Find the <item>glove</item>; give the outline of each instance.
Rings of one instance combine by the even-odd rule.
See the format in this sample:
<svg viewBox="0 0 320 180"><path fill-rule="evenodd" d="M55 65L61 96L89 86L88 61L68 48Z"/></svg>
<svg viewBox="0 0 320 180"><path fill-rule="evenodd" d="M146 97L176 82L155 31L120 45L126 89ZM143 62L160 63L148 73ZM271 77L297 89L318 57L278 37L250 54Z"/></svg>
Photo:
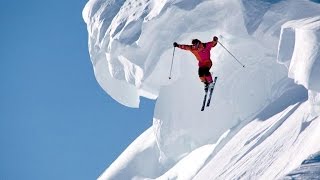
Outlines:
<svg viewBox="0 0 320 180"><path fill-rule="evenodd" d="M213 39L214 41L218 41L218 37L214 36Z"/></svg>
<svg viewBox="0 0 320 180"><path fill-rule="evenodd" d="M173 45L174 47L178 47L179 46L177 42L174 42Z"/></svg>

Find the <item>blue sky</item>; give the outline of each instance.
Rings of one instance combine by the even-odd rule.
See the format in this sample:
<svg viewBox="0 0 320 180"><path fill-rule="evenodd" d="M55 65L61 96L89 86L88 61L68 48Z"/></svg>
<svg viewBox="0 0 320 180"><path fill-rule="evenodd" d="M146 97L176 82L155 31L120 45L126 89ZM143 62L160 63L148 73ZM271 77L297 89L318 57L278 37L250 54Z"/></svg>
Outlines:
<svg viewBox="0 0 320 180"><path fill-rule="evenodd" d="M86 26L82 18L82 9L88 0L59 0L51 1L35 0L25 1L11 0L0 2L0 18L1 22L0 33L1 38L0 59L0 80L1 84L0 95L0 179L12 180L21 179L40 180L75 179L79 180L96 179L134 139L152 124L154 101L142 99L140 109L133 109L122 106L105 93L98 84L95 79L88 51Z"/></svg>

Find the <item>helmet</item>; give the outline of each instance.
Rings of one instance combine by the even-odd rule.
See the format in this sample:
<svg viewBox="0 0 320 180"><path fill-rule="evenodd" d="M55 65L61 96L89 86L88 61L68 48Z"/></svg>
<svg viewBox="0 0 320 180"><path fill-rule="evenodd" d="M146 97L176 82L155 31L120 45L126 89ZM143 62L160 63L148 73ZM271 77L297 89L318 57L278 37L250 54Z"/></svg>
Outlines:
<svg viewBox="0 0 320 180"><path fill-rule="evenodd" d="M193 45L195 45L199 43L200 43L202 42L198 39L193 39L192 42Z"/></svg>

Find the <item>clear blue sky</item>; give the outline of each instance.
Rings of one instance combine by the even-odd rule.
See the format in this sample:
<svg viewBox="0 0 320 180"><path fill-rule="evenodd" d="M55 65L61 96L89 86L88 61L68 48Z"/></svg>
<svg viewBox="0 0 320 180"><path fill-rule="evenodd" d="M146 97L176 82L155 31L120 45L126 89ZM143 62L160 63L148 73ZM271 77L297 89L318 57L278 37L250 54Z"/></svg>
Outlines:
<svg viewBox="0 0 320 180"><path fill-rule="evenodd" d="M34 0L24 1L18 0L0 1L0 35L1 39L0 58L0 80L1 84L0 93L0 179L11 180L23 179L30 180L81 180L96 179L134 139L152 124L154 102L149 100L142 100L140 109L130 109L119 104L101 89L95 79L88 52L86 24L82 21L82 9L88 0L56 0L52 1Z"/></svg>

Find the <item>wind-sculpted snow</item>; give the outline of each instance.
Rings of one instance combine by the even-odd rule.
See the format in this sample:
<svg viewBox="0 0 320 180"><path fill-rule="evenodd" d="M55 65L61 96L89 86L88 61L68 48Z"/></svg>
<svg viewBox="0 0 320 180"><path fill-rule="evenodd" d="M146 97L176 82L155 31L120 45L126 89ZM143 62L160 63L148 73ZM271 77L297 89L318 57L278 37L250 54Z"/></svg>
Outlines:
<svg viewBox="0 0 320 180"><path fill-rule="evenodd" d="M317 16L320 8L318 4L305 0L277 0L269 2L256 0L252 1L227 0L223 1L213 0L102 0L90 0L82 13L87 24L89 35L89 50L97 81L105 91L117 101L127 106L138 107L140 96L157 99L154 113L153 126L143 136L138 138L102 175L100 179L145 179L149 178L170 179L190 179L195 176L205 178L211 169L202 171L203 166L212 159L222 161L223 166L209 164L205 167L216 168L215 174L224 177L266 177L270 174L274 177L278 177L298 166L302 159L307 157L315 148L306 151L286 169L284 164L273 166L278 160L272 159L265 164L254 165L254 159L265 160L277 151L272 149L270 153L264 150L269 144L276 143L277 137L273 133L286 134L279 131L292 115L301 108L307 96L307 90L288 79L288 71L282 64L290 65L292 55L298 47L297 42L304 43L292 37L292 33L297 33L289 28L281 30L281 26L288 21ZM219 41L247 67L240 66L227 51L218 45L211 50L213 63L212 74L219 77L214 93L211 106L201 113L200 109L204 92L203 87L197 76L197 62L190 52L175 49L172 73L172 80L168 79L173 52L172 42L189 44L194 37L204 41L211 41L214 35L219 36ZM318 88L316 84L319 58L315 58L309 68L314 68L308 82L314 89ZM319 38L308 44L306 52L320 56L312 47L319 47ZM286 146L278 145L280 152L273 157L278 158L292 145L301 145L305 142L290 143ZM186 165L194 160L197 155L202 160L189 167L188 175L181 173ZM309 91L309 103L317 104L320 97L317 93ZM247 122L254 122L246 134L236 134ZM227 151L233 151L232 160L224 161ZM235 167L241 167L242 174L230 172ZM148 169L140 170L141 162L147 163ZM291 136L303 141L307 138L294 134ZM222 138L220 136L231 129L232 131ZM235 144L224 147L229 140ZM257 171L247 173L257 165ZM299 150L297 146L291 153L295 154ZM270 172L279 167L276 175ZM281 33L281 39L278 52L277 49ZM309 36L317 34L314 30ZM246 145L237 146L244 141ZM280 142L285 143L286 137ZM311 117L317 117L316 112ZM259 158L259 152L264 155ZM299 126L293 123L292 127ZM245 161L249 162L246 168ZM303 110L308 109L303 105ZM144 144L149 139L150 143ZM286 163L290 160L286 158Z"/></svg>
<svg viewBox="0 0 320 180"><path fill-rule="evenodd" d="M197 175L193 180L214 179L279 179L300 165L302 161L306 159L309 155L318 151L320 146L317 140L320 136L319 128L320 118L311 116L306 114L309 104L305 102L307 94L299 89L302 87L298 87L292 90L291 95L298 96L303 99L296 102L296 103L288 106L279 113L275 112L273 116L266 119L260 117L264 117L266 112L262 112L252 121L239 130L235 136L223 146L223 147ZM272 105L278 105L284 101L276 101ZM319 169L312 169L319 172Z"/></svg>
<svg viewBox="0 0 320 180"><path fill-rule="evenodd" d="M282 26L280 39L278 51L278 61L283 64L285 64L288 69L288 76L293 79L294 79L297 84L301 84L307 88L309 92L310 113L317 115L320 115L320 82L319 84L320 70L320 16L316 16L307 18L295 20L287 22Z"/></svg>
<svg viewBox="0 0 320 180"><path fill-rule="evenodd" d="M303 85L308 89L312 91L320 92L320 82L319 84L320 71L320 15L315 17L310 17L305 19L301 19L287 22L282 26L280 42L279 47L279 52L278 61L285 64L289 67L289 72L288 76L293 79L299 84Z"/></svg>
<svg viewBox="0 0 320 180"><path fill-rule="evenodd" d="M224 26L230 30L235 29L238 34L244 31L242 25L240 18L240 26L235 22L242 13L236 11L241 7L234 7L235 0L225 3L201 1L197 0L193 1L153 1L149 0L107 1L95 0L88 3L83 12L83 16L88 26L89 38L89 51L94 67L96 77L102 88L108 92L114 99L123 104L132 107L138 107L139 103L139 97L144 96L148 98L156 98L159 92L160 87L164 85L170 84L180 77L179 68L176 64L173 71L174 79L168 83L168 73L169 73L172 48L173 41L177 41L188 40L184 43L189 43L196 31L198 39L203 37L204 41L210 41L219 31L219 26ZM234 13L228 23L224 23L221 18L227 16L228 12L224 10ZM212 18L207 18L212 16L212 11L219 12L219 16ZM203 4L201 8L197 7L199 4ZM195 12L197 16L192 16Z"/></svg>
<svg viewBox="0 0 320 180"><path fill-rule="evenodd" d="M320 166L320 154L319 152L315 154L314 154L307 159L303 161L303 162L300 167L291 172L286 176L282 179L284 180L301 179L301 180L308 179L320 179L320 170L319 172Z"/></svg>
<svg viewBox="0 0 320 180"><path fill-rule="evenodd" d="M299 179L303 180L304 179L320 179L320 154L318 151L316 154L312 154L310 157L302 162L301 166L288 174L282 179L284 180Z"/></svg>

